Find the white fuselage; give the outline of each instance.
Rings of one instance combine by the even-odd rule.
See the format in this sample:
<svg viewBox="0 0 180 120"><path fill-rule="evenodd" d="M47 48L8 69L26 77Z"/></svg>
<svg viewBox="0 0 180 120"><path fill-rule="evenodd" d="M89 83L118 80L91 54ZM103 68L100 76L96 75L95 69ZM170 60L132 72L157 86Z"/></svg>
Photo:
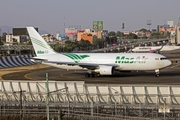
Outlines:
<svg viewBox="0 0 180 120"><path fill-rule="evenodd" d="M164 51L171 51L180 49L180 46L146 46L144 47L136 47L133 49L131 50L134 52L148 52L152 50L157 51L157 50Z"/></svg>
<svg viewBox="0 0 180 120"><path fill-rule="evenodd" d="M171 61L166 59L161 59L166 57L162 56L164 55L149 53L72 53L71 57L69 57L63 54L56 54L46 55L37 57L35 58L47 59L48 61L55 62L67 62L67 63L71 62L86 63L104 65L115 65L119 67L116 67L116 70L152 70L165 68L171 64ZM44 63L55 67L71 70L88 70L85 68L83 68L77 65L56 64L53 63ZM79 56L82 55L87 55L90 56L83 59L81 59L81 60L75 56L73 56L74 54Z"/></svg>
<svg viewBox="0 0 180 120"><path fill-rule="evenodd" d="M168 66L171 65L171 61L169 60L164 56L159 54L145 53L62 53L62 54L55 52L52 48L39 34L33 27L27 27L27 30L34 48L37 57L34 57L33 59L40 62L41 63L47 64L52 66L69 70L87 70L87 74L85 76L89 77L93 77L97 74L102 75L113 75L113 74L115 70L119 71L148 70L155 70L156 74L156 76L159 76L159 70Z"/></svg>

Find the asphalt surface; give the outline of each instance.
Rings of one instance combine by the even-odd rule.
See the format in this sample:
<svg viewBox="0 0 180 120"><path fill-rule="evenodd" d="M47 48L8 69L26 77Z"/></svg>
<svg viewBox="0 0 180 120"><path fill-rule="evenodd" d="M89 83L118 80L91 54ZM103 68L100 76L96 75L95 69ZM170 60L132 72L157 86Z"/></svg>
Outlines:
<svg viewBox="0 0 180 120"><path fill-rule="evenodd" d="M46 73L48 73L49 79L49 80L56 81L85 81L86 84L163 84L167 85L173 84L171 85L180 84L180 62L173 64L170 66L160 71L160 75L159 77L155 77L155 72L153 71L135 71L128 73L124 73L116 72L115 75L109 76L99 76L92 78L86 78L85 75L86 71L65 71L67 70L51 67L44 69L29 70L22 72L7 74L2 76L3 79L6 80L45 80L46 78ZM180 51L175 51L177 52L169 53L161 53L166 56L168 57L166 58L173 59L180 59Z"/></svg>
<svg viewBox="0 0 180 120"><path fill-rule="evenodd" d="M179 64L173 64L173 65L160 71L160 75L159 77L155 77L155 72L153 71L134 71L130 73L124 73L116 72L115 75L109 76L99 76L92 78L87 78L84 76L86 72L84 71L68 71L61 69L52 67L44 69L40 69L28 71L21 72L4 75L1 77L5 80L45 80L46 78L46 73L48 73L49 79L49 80L56 81L85 81L85 83L90 84L180 84L180 69Z"/></svg>

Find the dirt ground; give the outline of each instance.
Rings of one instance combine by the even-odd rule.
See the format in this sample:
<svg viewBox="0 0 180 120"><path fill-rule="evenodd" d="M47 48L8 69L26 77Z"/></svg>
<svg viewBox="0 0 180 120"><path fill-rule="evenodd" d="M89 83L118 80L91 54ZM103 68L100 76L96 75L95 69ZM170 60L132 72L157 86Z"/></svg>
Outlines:
<svg viewBox="0 0 180 120"><path fill-rule="evenodd" d="M17 71L17 75L21 73L21 72L25 73L31 71L42 69L46 69L50 67L50 66L42 64L34 64L36 65L26 66L18 67L10 68L6 68L0 69L0 80L3 80L2 76L13 73L16 73ZM15 75L14 77L16 77Z"/></svg>

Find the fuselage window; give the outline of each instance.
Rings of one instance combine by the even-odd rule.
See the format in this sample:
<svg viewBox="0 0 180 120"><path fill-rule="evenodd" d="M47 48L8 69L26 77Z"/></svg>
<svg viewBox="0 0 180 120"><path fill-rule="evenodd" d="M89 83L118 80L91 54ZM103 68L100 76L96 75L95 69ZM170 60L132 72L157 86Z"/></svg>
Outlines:
<svg viewBox="0 0 180 120"><path fill-rule="evenodd" d="M160 58L160 60L167 60L167 58L163 57L164 58Z"/></svg>

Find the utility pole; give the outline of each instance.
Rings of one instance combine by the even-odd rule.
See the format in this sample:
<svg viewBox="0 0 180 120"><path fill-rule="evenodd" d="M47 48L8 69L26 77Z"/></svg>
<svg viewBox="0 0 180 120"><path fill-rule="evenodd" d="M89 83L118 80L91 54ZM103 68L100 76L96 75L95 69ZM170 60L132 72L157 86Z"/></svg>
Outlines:
<svg viewBox="0 0 180 120"><path fill-rule="evenodd" d="M151 23L152 24L151 20L147 20L147 24L149 27L149 31L151 31L150 28Z"/></svg>
<svg viewBox="0 0 180 120"><path fill-rule="evenodd" d="M47 120L50 120L50 115L49 115L49 96L50 94L58 91L64 90L64 89L67 90L68 89L68 87L62 88L62 89L58 89L59 90L51 91L51 92L49 92L48 73L46 73L46 112L47 112ZM57 112L60 114L58 115L59 117L57 118L61 120L61 117L62 117L62 113L61 113L62 112L61 110ZM59 116L60 115L60 116Z"/></svg>
<svg viewBox="0 0 180 120"><path fill-rule="evenodd" d="M21 91L12 92L15 93L20 93L20 99L19 97L20 103L20 120L23 120L23 115L22 117L23 112L22 107L22 93L27 91L23 90L19 90Z"/></svg>
<svg viewBox="0 0 180 120"><path fill-rule="evenodd" d="M166 98L164 98L164 111L163 109L164 113L164 120L166 120L166 115L165 117L166 113Z"/></svg>

